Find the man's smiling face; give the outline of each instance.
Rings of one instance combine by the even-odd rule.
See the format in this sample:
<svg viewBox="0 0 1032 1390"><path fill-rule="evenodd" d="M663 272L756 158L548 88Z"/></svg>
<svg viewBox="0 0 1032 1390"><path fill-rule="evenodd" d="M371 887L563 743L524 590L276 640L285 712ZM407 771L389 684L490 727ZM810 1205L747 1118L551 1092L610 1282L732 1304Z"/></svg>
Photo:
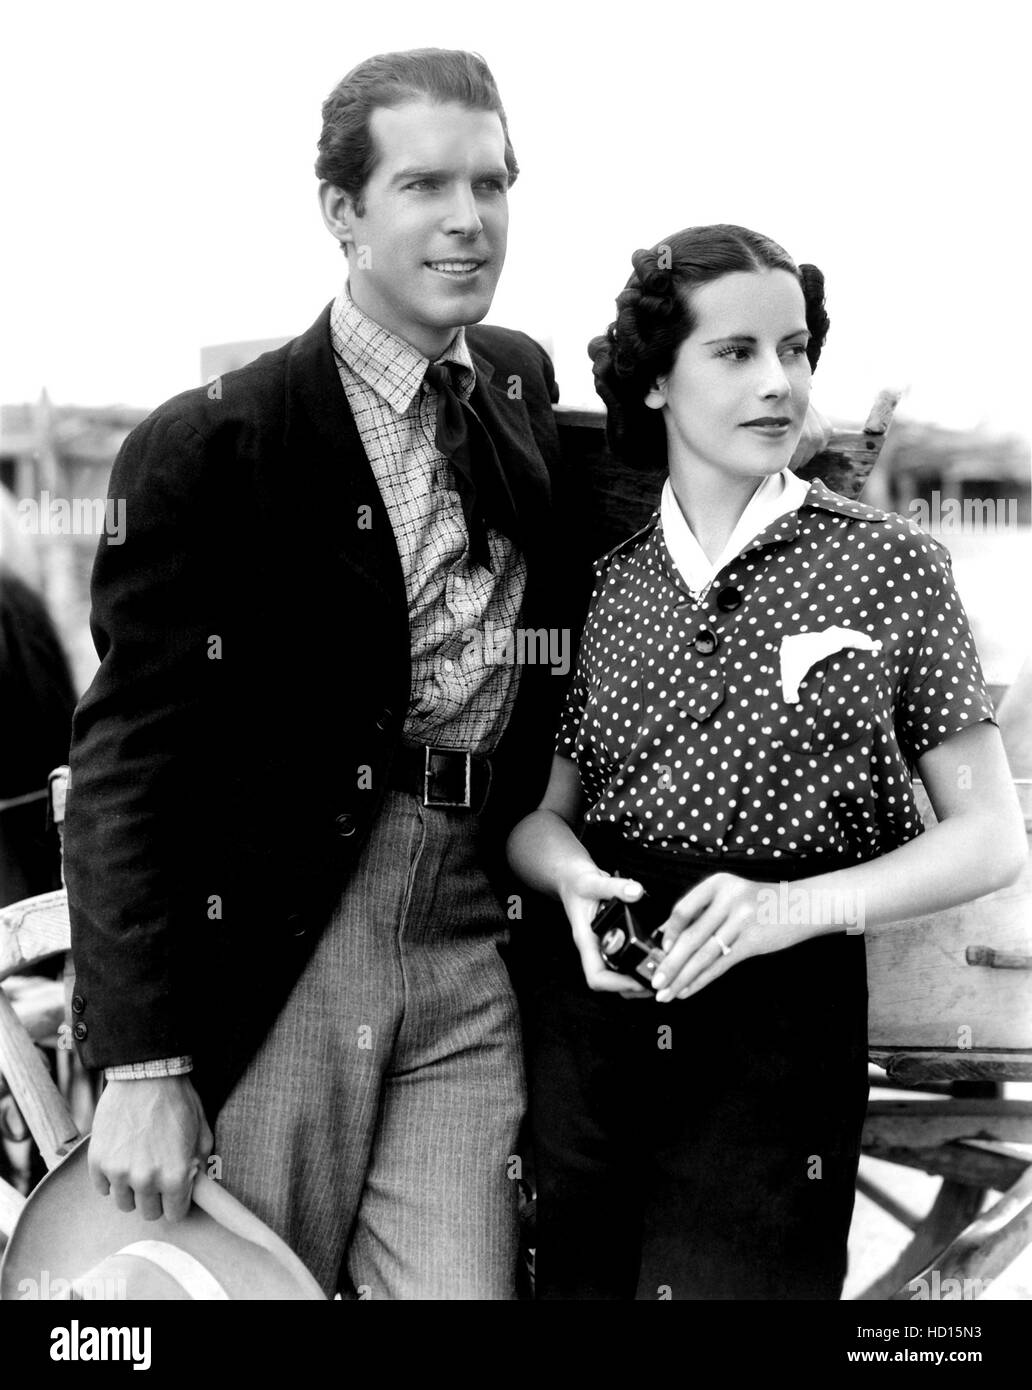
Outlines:
<svg viewBox="0 0 1032 1390"><path fill-rule="evenodd" d="M502 124L496 113L419 99L396 108L376 108L369 124L379 159L356 205L345 199L350 291L355 304L378 323L399 336L433 361L447 347L457 327L481 321L490 307L506 252L508 221L508 178Z"/></svg>

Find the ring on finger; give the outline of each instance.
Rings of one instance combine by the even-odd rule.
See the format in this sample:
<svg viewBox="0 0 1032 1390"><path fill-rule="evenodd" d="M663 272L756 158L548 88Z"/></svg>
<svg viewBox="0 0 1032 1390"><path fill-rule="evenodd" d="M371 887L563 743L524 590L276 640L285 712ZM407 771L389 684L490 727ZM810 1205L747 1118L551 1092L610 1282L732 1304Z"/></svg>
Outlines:
<svg viewBox="0 0 1032 1390"><path fill-rule="evenodd" d="M715 932L712 937L712 940L718 945L723 956L726 956L730 954L731 948L723 940L719 933Z"/></svg>

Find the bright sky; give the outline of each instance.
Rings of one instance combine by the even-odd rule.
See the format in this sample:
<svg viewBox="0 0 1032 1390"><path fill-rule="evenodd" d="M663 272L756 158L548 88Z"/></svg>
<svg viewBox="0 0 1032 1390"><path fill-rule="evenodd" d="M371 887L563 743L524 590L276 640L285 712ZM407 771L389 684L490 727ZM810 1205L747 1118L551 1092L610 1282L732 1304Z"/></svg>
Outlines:
<svg viewBox="0 0 1032 1390"><path fill-rule="evenodd" d="M638 5L529 0L449 7L389 0L373 5L324 0L57 4L41 0L7 11L0 116L4 133L0 356L0 401L32 400L44 383L57 402L152 404L199 380L201 345L302 332L341 285L344 260L320 222L313 167L321 101L350 65L374 52L429 44L480 50L498 78L522 172L511 196L510 251L491 319L551 340L565 400L595 403L584 344L608 323L633 250L694 222L733 221L757 228L826 272L832 331L815 383L814 402L831 416L862 418L879 385L910 383L905 413L949 425L1029 431L1028 47L1020 0L869 0L864 3L654 0Z"/></svg>

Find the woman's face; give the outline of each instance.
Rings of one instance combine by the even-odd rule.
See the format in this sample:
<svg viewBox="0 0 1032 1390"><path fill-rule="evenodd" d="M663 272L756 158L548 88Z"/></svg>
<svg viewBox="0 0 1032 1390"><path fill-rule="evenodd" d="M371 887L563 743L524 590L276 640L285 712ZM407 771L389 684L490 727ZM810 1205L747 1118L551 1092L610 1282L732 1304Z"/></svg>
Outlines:
<svg viewBox="0 0 1032 1390"><path fill-rule="evenodd" d="M727 274L692 291L690 299L697 326L680 345L670 375L660 379L646 397L646 405L664 412L671 465L759 479L787 467L802 429L809 402L811 371L805 351L808 340L803 291L791 273L777 269Z"/></svg>

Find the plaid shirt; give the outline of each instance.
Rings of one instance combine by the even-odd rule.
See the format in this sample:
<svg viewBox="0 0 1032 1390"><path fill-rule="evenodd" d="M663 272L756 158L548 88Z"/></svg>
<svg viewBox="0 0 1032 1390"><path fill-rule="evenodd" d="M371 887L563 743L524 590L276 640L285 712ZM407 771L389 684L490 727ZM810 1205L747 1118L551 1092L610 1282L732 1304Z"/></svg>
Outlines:
<svg viewBox="0 0 1032 1390"><path fill-rule="evenodd" d="M526 561L510 540L492 527L487 531L493 570L469 562L467 529L449 461L436 449L436 392L423 384L428 361L408 344L371 320L352 302L346 285L334 302L330 320L332 344L347 399L394 530L406 585L412 660L411 697L403 732L406 742L485 752L497 746L515 703L519 666L490 660L500 646L487 638L516 628L526 582ZM461 367L457 388L467 401L475 385L475 374L461 327L440 360Z"/></svg>

